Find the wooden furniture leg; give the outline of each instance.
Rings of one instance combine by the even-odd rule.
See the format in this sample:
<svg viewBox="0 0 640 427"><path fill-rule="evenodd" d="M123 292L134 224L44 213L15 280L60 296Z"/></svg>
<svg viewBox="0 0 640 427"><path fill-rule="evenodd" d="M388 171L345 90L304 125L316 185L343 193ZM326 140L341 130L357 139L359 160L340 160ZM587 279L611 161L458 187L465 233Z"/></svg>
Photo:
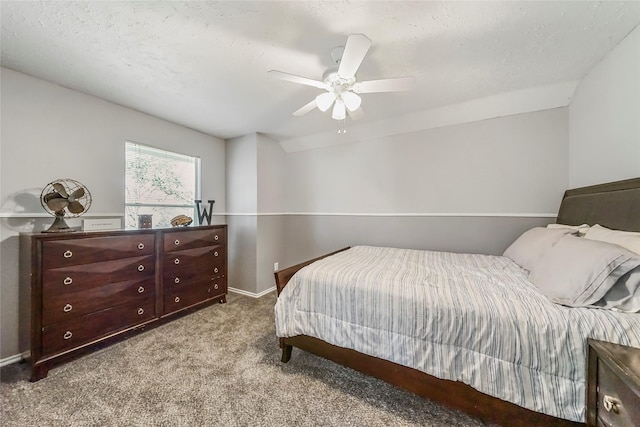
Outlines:
<svg viewBox="0 0 640 427"><path fill-rule="evenodd" d="M290 360L292 352L292 346L286 343L284 338L280 338L279 340L280 342L280 346L282 350L282 353L281 362L286 363Z"/></svg>

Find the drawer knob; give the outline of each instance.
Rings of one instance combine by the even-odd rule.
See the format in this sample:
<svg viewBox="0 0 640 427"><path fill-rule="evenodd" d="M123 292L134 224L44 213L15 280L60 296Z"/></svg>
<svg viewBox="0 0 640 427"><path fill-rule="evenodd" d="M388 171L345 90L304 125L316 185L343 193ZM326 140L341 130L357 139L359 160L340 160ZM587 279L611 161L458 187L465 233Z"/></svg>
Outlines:
<svg viewBox="0 0 640 427"><path fill-rule="evenodd" d="M174 301L177 303L180 302L180 298L179 297L175 297Z"/></svg>
<svg viewBox="0 0 640 427"><path fill-rule="evenodd" d="M139 308L137 311L138 315L140 315L144 314L144 310L143 308Z"/></svg>
<svg viewBox="0 0 640 427"><path fill-rule="evenodd" d="M72 284L73 281L71 277L66 277L63 281L63 282L65 285L69 285Z"/></svg>
<svg viewBox="0 0 640 427"><path fill-rule="evenodd" d="M219 256L219 253L216 251L214 251L214 256L217 257Z"/></svg>
<svg viewBox="0 0 640 427"><path fill-rule="evenodd" d="M137 269L141 272L144 271L145 268L144 265L139 265Z"/></svg>
<svg viewBox="0 0 640 427"><path fill-rule="evenodd" d="M214 268L214 273L218 273L219 269L218 268Z"/></svg>
<svg viewBox="0 0 640 427"><path fill-rule="evenodd" d="M144 249L145 245L143 243L139 243L137 246L138 249L140 250Z"/></svg>
<svg viewBox="0 0 640 427"><path fill-rule="evenodd" d="M70 312L72 310L72 306L71 304L67 304L63 307L63 311L66 312Z"/></svg>
<svg viewBox="0 0 640 427"><path fill-rule="evenodd" d="M177 238L174 242L175 245L179 245L180 243L180 242Z"/></svg>
<svg viewBox="0 0 640 427"><path fill-rule="evenodd" d="M138 289L138 293L143 293L145 289L143 286L140 286Z"/></svg>
<svg viewBox="0 0 640 427"><path fill-rule="evenodd" d="M215 241L219 240L219 236L216 234L215 236L214 234L214 239Z"/></svg>
<svg viewBox="0 0 640 427"><path fill-rule="evenodd" d="M64 339L67 340L71 338L72 336L72 332L68 331L67 330L63 336Z"/></svg>
<svg viewBox="0 0 640 427"><path fill-rule="evenodd" d="M174 279L174 283L176 284L180 283L180 279L181 278L177 277Z"/></svg>
<svg viewBox="0 0 640 427"><path fill-rule="evenodd" d="M214 290L215 288L217 290L219 287L218 283L217 285L216 283L214 286Z"/></svg>
<svg viewBox="0 0 640 427"><path fill-rule="evenodd" d="M174 261L174 265L175 263L176 265L180 263L180 261L177 257Z"/></svg>
<svg viewBox="0 0 640 427"><path fill-rule="evenodd" d="M611 396L607 395L606 394L603 398L603 405L606 411L608 412L619 413L619 406L621 406L619 400Z"/></svg>
<svg viewBox="0 0 640 427"><path fill-rule="evenodd" d="M64 258L71 258L73 254L72 251L68 250L64 252L63 255Z"/></svg>

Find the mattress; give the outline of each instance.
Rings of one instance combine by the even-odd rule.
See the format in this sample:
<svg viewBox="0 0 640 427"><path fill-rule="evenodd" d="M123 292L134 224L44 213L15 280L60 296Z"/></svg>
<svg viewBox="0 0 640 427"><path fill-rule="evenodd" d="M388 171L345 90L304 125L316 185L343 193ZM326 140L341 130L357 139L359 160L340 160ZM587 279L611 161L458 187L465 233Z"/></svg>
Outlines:
<svg viewBox="0 0 640 427"><path fill-rule="evenodd" d="M364 246L358 246L313 263L297 272L281 293L275 306L276 332L279 337L306 335L340 346L416 369L439 378L463 382L484 393L535 411L574 421L585 421L585 405L587 337L640 347L640 315L590 308L570 308L552 303L528 280L526 271L506 257Z"/></svg>

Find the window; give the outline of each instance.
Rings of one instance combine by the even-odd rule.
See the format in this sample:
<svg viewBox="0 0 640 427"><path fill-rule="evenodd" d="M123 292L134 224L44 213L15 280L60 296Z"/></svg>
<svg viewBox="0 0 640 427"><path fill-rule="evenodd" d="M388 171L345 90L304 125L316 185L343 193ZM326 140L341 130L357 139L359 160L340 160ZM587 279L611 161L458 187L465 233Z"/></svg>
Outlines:
<svg viewBox="0 0 640 427"><path fill-rule="evenodd" d="M154 227L171 227L170 219L178 215L183 214L196 219L194 201L199 198L200 190L200 158L158 149L126 141L125 146L125 228L138 228L138 214L153 214L152 221Z"/></svg>

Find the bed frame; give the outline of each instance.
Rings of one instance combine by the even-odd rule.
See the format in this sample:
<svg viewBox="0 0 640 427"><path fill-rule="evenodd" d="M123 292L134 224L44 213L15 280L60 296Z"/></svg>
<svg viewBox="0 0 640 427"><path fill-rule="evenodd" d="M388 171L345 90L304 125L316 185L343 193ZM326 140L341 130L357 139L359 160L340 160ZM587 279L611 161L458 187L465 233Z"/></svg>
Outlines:
<svg viewBox="0 0 640 427"><path fill-rule="evenodd" d="M279 339L282 352L282 362L289 362L294 347L307 351L414 393L452 408L460 410L489 422L512 426L577 426L585 424L557 418L527 409L485 394L461 382L440 379L417 370L371 356L349 349L335 346L314 337L302 335ZM631 231L640 231L640 178L626 180L568 190L564 194L559 210L557 223L576 225L586 223L592 225L597 223L608 228ZM347 249L343 248L339 250L276 272L275 276L278 295L297 271L315 261Z"/></svg>

